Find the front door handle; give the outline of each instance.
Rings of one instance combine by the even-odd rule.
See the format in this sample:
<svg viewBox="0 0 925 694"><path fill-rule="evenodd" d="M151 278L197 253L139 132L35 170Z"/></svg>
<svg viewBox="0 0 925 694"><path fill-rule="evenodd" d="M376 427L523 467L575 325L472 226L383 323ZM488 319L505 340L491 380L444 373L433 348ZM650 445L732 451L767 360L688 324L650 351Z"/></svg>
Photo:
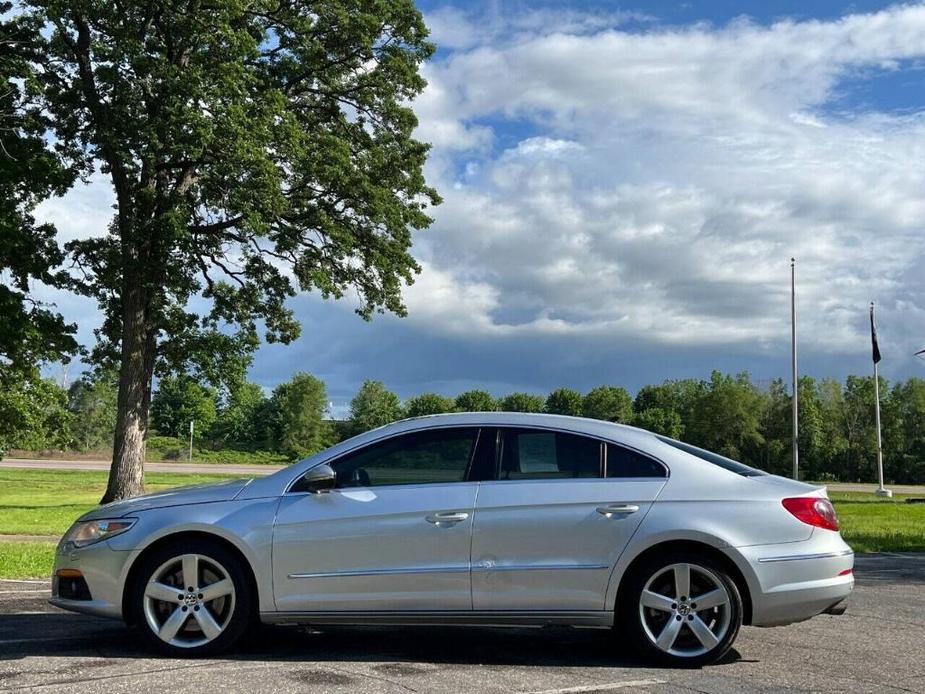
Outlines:
<svg viewBox="0 0 925 694"><path fill-rule="evenodd" d="M636 512L640 509L638 505L628 504L613 504L611 505L603 506L596 508L597 512L608 518L612 518L615 516L621 516L631 514Z"/></svg>
<svg viewBox="0 0 925 694"><path fill-rule="evenodd" d="M470 516L467 512L440 512L426 517L426 521L439 527L448 527L465 520Z"/></svg>

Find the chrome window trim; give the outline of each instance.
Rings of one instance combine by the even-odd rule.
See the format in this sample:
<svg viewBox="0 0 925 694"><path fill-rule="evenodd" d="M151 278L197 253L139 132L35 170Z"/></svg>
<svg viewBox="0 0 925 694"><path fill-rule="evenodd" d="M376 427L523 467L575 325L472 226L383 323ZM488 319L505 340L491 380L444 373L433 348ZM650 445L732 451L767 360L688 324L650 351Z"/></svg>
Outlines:
<svg viewBox="0 0 925 694"><path fill-rule="evenodd" d="M838 551L831 552L807 554L787 555L768 557L762 557L757 560L761 563L768 563L816 559L833 558L853 555L853 550L847 549Z"/></svg>
<svg viewBox="0 0 925 694"><path fill-rule="evenodd" d="M533 481L572 482L584 480L596 481L609 480L668 480L671 476L671 468L665 462L651 454L640 450L623 442L565 428L548 425L521 424L488 424L456 423L403 431L355 446L335 456L319 461L293 480L286 489L284 494L304 492L291 492L291 489L305 473L321 464L331 465L338 460L368 446L375 445L411 433L444 429L473 428L478 429L495 428L499 434L505 429L527 429L569 434L589 438L605 445L608 443L618 445L650 458L662 465L667 473L665 477L608 478L604 476L597 478L571 478L536 480ZM500 441L496 445L496 462L495 479L481 481L476 483L501 482L520 482L524 480L498 480L500 469ZM458 482L447 482L398 485L382 485L377 488L413 486L418 487L427 484L457 484L470 483L469 479ZM367 489L367 487L356 487L350 489Z"/></svg>

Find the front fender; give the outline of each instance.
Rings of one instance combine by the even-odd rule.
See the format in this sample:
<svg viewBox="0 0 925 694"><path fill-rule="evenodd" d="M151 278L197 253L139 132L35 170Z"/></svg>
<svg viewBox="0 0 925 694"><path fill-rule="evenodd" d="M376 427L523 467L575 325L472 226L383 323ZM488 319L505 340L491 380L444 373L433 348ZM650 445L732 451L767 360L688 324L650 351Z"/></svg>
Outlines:
<svg viewBox="0 0 925 694"><path fill-rule="evenodd" d="M129 558L124 562L120 582L123 592L132 569L141 555L154 544L171 536L183 533L195 533L214 536L226 541L240 551L249 565L257 586L260 611L274 610L272 591L271 558L273 524L279 500L267 498L200 504L177 508L152 509L137 513L138 522L131 530L110 540L109 545L112 550L129 553Z"/></svg>

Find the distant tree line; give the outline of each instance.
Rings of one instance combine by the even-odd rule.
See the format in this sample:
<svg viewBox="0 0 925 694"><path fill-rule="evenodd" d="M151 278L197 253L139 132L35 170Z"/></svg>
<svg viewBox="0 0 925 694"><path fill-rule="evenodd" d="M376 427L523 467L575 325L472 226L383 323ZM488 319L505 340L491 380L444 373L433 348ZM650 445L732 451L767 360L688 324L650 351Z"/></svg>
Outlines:
<svg viewBox="0 0 925 694"><path fill-rule="evenodd" d="M380 381L366 381L351 401L347 419L339 422L331 417L325 383L308 373L298 373L267 395L259 385L246 382L222 393L186 375L161 378L151 402L151 425L158 438L173 437L177 446L188 437L190 421L195 423L195 445L210 451L274 452L291 461L307 456L343 439L402 418L463 411L541 412L580 416L634 425L692 443L773 473L788 475L791 469L791 398L788 386L778 378L762 389L745 373L730 375L714 371L709 379L670 380L641 388L634 398L621 386L603 385L584 393L561 387L545 395L517 391L498 398L483 390L471 390L453 397L427 392L403 401ZM102 450L111 444L114 427L117 380L110 372L87 373L65 390L50 379L37 378L0 390L0 449ZM876 473L873 377L850 376L843 382L806 376L800 379L800 461L803 478L817 480L871 481ZM896 483L925 483L925 379L913 378L891 384L880 378L885 475Z"/></svg>

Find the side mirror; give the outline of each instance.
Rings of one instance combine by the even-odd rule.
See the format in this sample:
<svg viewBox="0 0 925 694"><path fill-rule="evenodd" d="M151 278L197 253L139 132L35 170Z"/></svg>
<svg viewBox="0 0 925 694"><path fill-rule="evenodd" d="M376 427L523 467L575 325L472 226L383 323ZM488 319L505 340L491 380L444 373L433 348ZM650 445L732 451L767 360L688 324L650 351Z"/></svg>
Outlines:
<svg viewBox="0 0 925 694"><path fill-rule="evenodd" d="M317 494L327 492L336 487L336 473L330 465L326 464L322 464L309 470L299 481L295 487L295 491L305 491L310 493Z"/></svg>

